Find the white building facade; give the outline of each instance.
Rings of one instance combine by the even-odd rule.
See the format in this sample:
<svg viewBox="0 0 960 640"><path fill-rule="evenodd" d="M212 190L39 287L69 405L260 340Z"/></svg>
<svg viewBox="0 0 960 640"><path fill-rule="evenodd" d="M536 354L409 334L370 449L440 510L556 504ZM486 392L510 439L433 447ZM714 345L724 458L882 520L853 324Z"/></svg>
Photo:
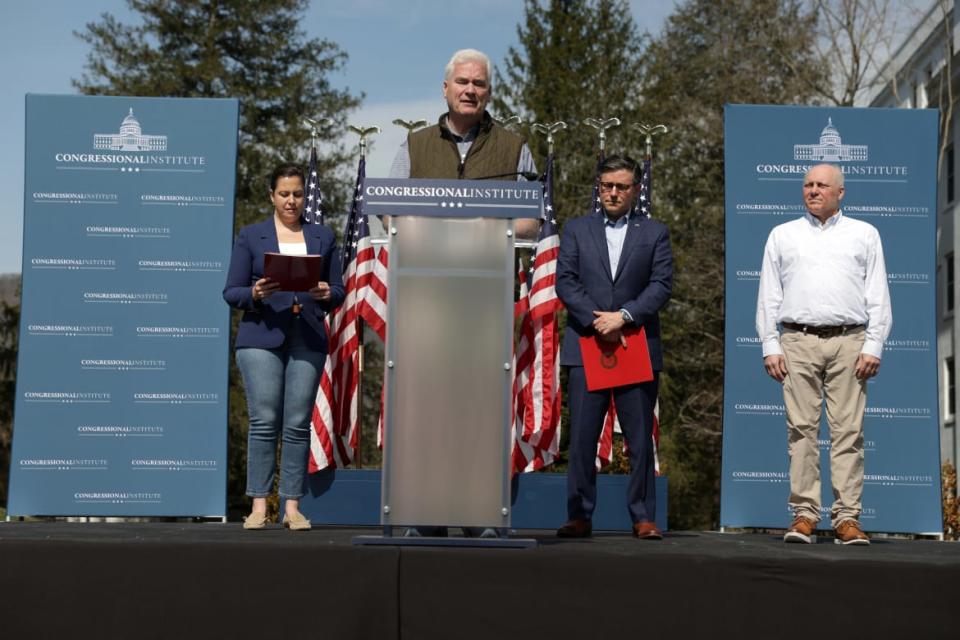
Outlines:
<svg viewBox="0 0 960 640"><path fill-rule="evenodd" d="M956 174L957 155L960 151L960 124L958 120L960 89L960 42L957 21L959 0L936 1L919 19L916 26L880 73L886 84L877 87L869 101L870 107L923 108L939 108L941 112L941 129L938 183L936 248L937 252L937 356L939 379L941 461L950 460L955 466L960 458L960 446L957 422L956 358L960 356L956 343L960 330L960 311L957 298L955 248L960 246L956 219L960 205L960 187ZM949 77L954 105L953 113L949 111L950 96L945 85L941 88L941 80Z"/></svg>

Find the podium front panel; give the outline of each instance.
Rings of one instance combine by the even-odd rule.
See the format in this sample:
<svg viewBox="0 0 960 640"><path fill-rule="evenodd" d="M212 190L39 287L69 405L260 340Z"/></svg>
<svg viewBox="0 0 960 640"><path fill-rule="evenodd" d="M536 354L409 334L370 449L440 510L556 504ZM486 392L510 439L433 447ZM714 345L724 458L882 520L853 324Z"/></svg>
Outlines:
<svg viewBox="0 0 960 640"><path fill-rule="evenodd" d="M513 241L511 220L487 218L465 219L394 217L391 223L383 476L382 523L388 525L450 525L500 527L509 526L510 389L513 330Z"/></svg>

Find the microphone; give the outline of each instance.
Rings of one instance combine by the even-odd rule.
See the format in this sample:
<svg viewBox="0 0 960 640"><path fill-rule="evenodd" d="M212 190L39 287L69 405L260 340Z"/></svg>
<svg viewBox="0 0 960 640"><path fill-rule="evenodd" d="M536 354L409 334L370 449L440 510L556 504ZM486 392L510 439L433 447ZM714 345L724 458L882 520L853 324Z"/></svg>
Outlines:
<svg viewBox="0 0 960 640"><path fill-rule="evenodd" d="M475 179L480 180L519 176L528 181L537 181L541 178L537 173L529 171L519 171L517 172L513 172L493 175L485 176Z"/></svg>

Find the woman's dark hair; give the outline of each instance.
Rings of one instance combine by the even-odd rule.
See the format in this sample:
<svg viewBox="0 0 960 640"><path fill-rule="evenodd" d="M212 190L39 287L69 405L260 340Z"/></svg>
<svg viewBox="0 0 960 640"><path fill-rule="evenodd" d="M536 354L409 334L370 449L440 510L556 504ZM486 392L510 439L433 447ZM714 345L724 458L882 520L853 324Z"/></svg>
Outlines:
<svg viewBox="0 0 960 640"><path fill-rule="evenodd" d="M276 184L280 178L293 177L299 177L302 183L306 185L305 174L302 166L292 163L282 163L273 170L270 180L270 191L273 192L276 188Z"/></svg>

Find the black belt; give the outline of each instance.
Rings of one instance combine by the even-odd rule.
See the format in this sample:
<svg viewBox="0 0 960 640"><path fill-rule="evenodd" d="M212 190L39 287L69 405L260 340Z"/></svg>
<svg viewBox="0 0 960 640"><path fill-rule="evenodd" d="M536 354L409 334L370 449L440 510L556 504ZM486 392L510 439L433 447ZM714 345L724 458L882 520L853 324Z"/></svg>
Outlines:
<svg viewBox="0 0 960 640"><path fill-rule="evenodd" d="M790 322L781 322L784 328L817 336L821 338L828 338L846 334L847 332L864 328L863 324L857 324L830 326L821 326L807 325Z"/></svg>

